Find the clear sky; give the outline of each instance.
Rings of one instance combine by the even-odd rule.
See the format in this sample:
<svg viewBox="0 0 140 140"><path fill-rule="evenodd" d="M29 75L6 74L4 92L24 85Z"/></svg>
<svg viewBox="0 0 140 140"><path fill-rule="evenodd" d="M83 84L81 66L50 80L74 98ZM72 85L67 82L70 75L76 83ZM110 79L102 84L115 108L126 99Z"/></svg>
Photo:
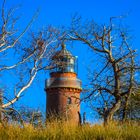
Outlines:
<svg viewBox="0 0 140 140"><path fill-rule="evenodd" d="M76 14L77 13L83 17L83 19L93 19L98 23L107 23L110 17L113 16L128 15L128 17L124 19L124 23L129 26L130 26L131 31L131 35L133 35L133 46L138 49L139 49L140 34L140 0L7 0L6 5L7 10L8 8L14 6L19 5L22 7L17 11L19 11L21 18L19 22L19 29L22 30L28 23L30 19L38 8L40 9L40 12L38 17L36 21L32 24L32 29L37 31L38 30L50 24L57 26L63 25L68 26L70 23L72 15ZM21 99L19 100L19 104L31 107L41 108L45 113L45 102L44 82L45 78L44 77L48 78L48 74L44 75L46 76L42 76L41 80L38 83L36 87L33 82L33 86L28 90L25 92L25 96ZM79 68L78 77L83 81L83 85L86 84L86 75L87 77L86 68L86 62L88 58L87 54L88 52L86 48L81 49L75 47L70 50L74 53L73 54L78 56L79 58ZM83 108L87 105L83 105L82 108ZM2 4L2 0L0 2Z"/></svg>

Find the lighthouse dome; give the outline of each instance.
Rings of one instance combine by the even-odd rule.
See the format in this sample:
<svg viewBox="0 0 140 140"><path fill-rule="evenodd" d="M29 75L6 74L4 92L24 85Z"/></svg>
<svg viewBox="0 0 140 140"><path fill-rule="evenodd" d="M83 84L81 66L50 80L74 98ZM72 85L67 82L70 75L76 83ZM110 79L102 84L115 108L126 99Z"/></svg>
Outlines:
<svg viewBox="0 0 140 140"><path fill-rule="evenodd" d="M51 71L52 72L72 72L76 73L77 71L77 58L70 53L66 48L65 44L63 43L62 42L62 46L61 50L56 52L52 57L52 63L54 67Z"/></svg>

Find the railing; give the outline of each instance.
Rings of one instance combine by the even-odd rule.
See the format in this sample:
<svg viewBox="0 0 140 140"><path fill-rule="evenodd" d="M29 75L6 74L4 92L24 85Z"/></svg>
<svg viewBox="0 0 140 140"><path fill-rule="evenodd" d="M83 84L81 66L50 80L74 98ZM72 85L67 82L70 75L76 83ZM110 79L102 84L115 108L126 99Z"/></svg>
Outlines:
<svg viewBox="0 0 140 140"><path fill-rule="evenodd" d="M82 84L80 80L79 79L67 78L52 78L45 81L45 83L46 88L63 87L67 87L74 88L82 89Z"/></svg>

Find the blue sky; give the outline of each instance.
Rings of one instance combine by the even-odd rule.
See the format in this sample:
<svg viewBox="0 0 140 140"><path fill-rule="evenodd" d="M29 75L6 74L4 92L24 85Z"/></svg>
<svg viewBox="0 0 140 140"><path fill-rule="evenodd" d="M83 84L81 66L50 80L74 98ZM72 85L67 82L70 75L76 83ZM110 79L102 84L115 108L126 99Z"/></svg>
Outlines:
<svg viewBox="0 0 140 140"><path fill-rule="evenodd" d="M39 16L33 24L31 28L36 31L43 28L48 25L51 24L55 26L59 26L63 25L68 26L70 23L72 15L76 14L77 13L82 16L83 19L93 19L98 23L106 23L108 22L110 17L112 16L129 15L124 19L124 23L129 26L131 30L131 34L133 37L133 46L137 49L139 49L140 31L140 19L139 21L140 15L139 16L140 10L140 0L85 0L16 0L10 1L12 0L7 0L5 8L7 9L14 6L18 5L22 6L18 9L18 12L21 17L21 18L18 24L18 27L21 31L26 26L37 9L39 8L40 10ZM20 99L18 104L36 108L41 108L45 113L45 98L46 100L44 89L44 81L48 76L48 74L44 75L42 75L42 77L36 86L36 82L34 82L30 89L25 92L25 96L21 99ZM83 47L83 49L79 49L79 47L75 46L77 47L71 48L71 50L75 56L76 54L79 58L79 69L78 76L82 81L84 86L85 83L86 85L86 79L87 73L86 69L87 65L87 60L89 59L90 53L87 57L88 52L87 48ZM82 107L82 109L86 107L85 103ZM2 0L1 1L0 3L2 3Z"/></svg>

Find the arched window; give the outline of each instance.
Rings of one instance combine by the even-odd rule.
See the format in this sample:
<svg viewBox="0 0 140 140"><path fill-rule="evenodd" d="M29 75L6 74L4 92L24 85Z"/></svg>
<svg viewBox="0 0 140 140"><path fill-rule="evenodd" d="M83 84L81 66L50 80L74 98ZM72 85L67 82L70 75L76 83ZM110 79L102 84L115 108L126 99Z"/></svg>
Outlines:
<svg viewBox="0 0 140 140"><path fill-rule="evenodd" d="M67 99L67 104L71 104L72 102L71 98L69 96Z"/></svg>

